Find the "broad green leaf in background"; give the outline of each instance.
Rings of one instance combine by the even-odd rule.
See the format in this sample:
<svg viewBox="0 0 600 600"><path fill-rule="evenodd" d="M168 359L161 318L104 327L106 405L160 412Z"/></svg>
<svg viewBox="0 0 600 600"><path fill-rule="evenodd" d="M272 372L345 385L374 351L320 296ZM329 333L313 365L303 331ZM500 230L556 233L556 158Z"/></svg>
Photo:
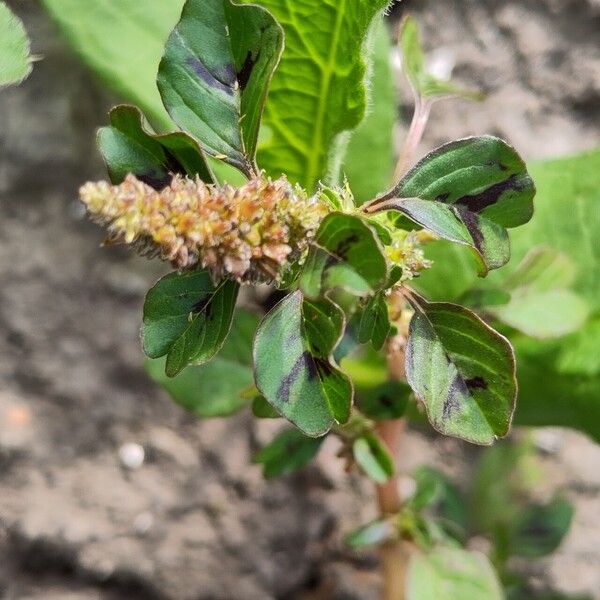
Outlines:
<svg viewBox="0 0 600 600"><path fill-rule="evenodd" d="M335 364L331 357L343 334L345 318L341 309L327 299L317 302L305 301L299 291L286 296L264 319L257 332L254 347L255 380L258 389L279 413L295 425L305 434L314 437L324 435L337 422L345 422L349 417L353 394L351 381Z"/></svg>
<svg viewBox="0 0 600 600"><path fill-rule="evenodd" d="M204 182L212 182L212 178L206 163L196 142L184 133L180 132L159 136L151 134L144 128L143 115L137 108L130 106L118 106L111 111L110 116L111 125L100 129L98 133L98 144L107 166L112 181L116 184L121 183L130 172L139 179L157 189L161 189L170 183L173 173L187 174L192 177L198 175Z"/></svg>
<svg viewBox="0 0 600 600"><path fill-rule="evenodd" d="M342 133L356 128L364 118L367 102L365 81L367 51L365 42L371 23L388 4L387 0L262 0L260 4L270 10L283 27L286 35L286 47L279 67L273 79L264 118L266 130L259 152L259 166L276 178L285 172L292 182L301 184L311 194L319 182L337 178L328 176L340 166L341 152L345 146Z"/></svg>
<svg viewBox="0 0 600 600"><path fill-rule="evenodd" d="M175 376L191 363L201 364L208 361L221 349L230 329L239 288L239 284L230 280L225 280L215 286L207 270L197 270L181 273L175 272L161 279L147 294L144 306L142 337L144 352L151 358L158 358L167 355L166 366L166 374L170 377Z"/></svg>
<svg viewBox="0 0 600 600"><path fill-rule="evenodd" d="M581 297L567 287L576 279L577 268L570 258L564 253L547 246L541 246L531 250L513 272L503 279L502 287L510 293L510 302L489 308L488 312L506 324L532 337L543 339L560 337L577 330L584 324L589 314L588 305Z"/></svg>
<svg viewBox="0 0 600 600"><path fill-rule="evenodd" d="M410 561L407 584L407 600L465 600L470 599L503 600L504 596L499 583L497 576L487 558L482 553L470 552L457 548L439 547L428 553L415 552Z"/></svg>
<svg viewBox="0 0 600 600"><path fill-rule="evenodd" d="M542 557L552 553L557 549L570 528L574 512L573 506L567 501L561 498L557 498L545 505L533 504L525 507L516 520L511 523L510 532L508 539L510 554L533 559Z"/></svg>
<svg viewBox="0 0 600 600"><path fill-rule="evenodd" d="M388 450L376 436L371 434L364 434L355 440L353 444L353 455L356 462L367 476L377 483L382 484L389 480L394 474L394 462Z"/></svg>
<svg viewBox="0 0 600 600"><path fill-rule="evenodd" d="M577 267L573 290L584 298L591 310L590 317L579 333L573 334L553 343L535 341L521 336L513 338L519 367L519 397L517 423L525 425L561 425L579 428L600 442L600 361L596 359L600 354L599 318L600 304L600 246L597 242L600 233L600 150L568 158L534 163L531 170L539 190L535 219L513 236L513 252L518 259L526 255L532 244L546 244L566 254Z"/></svg>
<svg viewBox="0 0 600 600"><path fill-rule="evenodd" d="M190 366L177 376L173 378L165 376L165 360L146 360L146 367L151 377L166 389L175 402L200 417L210 417L227 416L236 412L249 403L241 392L253 383L252 358L252 342L254 333L258 324L258 317L248 311L238 310L234 318L230 333L222 349L215 358L207 364Z"/></svg>
<svg viewBox="0 0 600 600"><path fill-rule="evenodd" d="M360 321L358 337L360 343L364 344L370 341L375 350L380 350L383 346L391 330L391 324L389 318L389 314L384 292L380 292L369 299L362 313Z"/></svg>
<svg viewBox="0 0 600 600"><path fill-rule="evenodd" d="M185 0L95 0L89 3L78 0L42 0L43 4L80 58L125 100L140 106L155 128L162 131L172 129L173 125L163 106L156 84L158 66L169 34L176 25Z"/></svg>
<svg viewBox="0 0 600 600"><path fill-rule="evenodd" d="M357 204L361 204L390 188L393 169L394 145L393 135L397 116L397 96L394 84L390 61L391 46L390 33L384 21L380 21L373 30L372 71L368 87L369 99L366 117L352 135L344 158L343 171L348 180Z"/></svg>
<svg viewBox="0 0 600 600"><path fill-rule="evenodd" d="M206 152L236 167L249 177L256 172L255 155L261 117L270 81L283 49L283 31L268 11L256 5L240 6L228 0L188 0L184 7L181 20L168 39L158 73L158 87L167 110L176 123L200 142Z"/></svg>
<svg viewBox="0 0 600 600"><path fill-rule="evenodd" d="M494 308L488 311L504 323L530 336L540 339L549 339L563 336L576 330L583 326L587 319L589 312L587 304L576 294L570 290L555 289L544 292L527 292L519 294L514 294L508 304Z"/></svg>
<svg viewBox="0 0 600 600"><path fill-rule="evenodd" d="M441 433L461 438L474 443L488 445L508 433L516 399L515 359L509 342L473 313L460 306L446 303L430 303L420 300L413 303L415 314L411 322L406 352L406 372L408 382L418 398L424 402L431 424Z"/></svg>
<svg viewBox="0 0 600 600"><path fill-rule="evenodd" d="M30 51L30 42L22 22L8 7L5 2L0 2L0 88L6 86L20 83L28 76L32 69Z"/></svg>
<svg viewBox="0 0 600 600"><path fill-rule="evenodd" d="M384 286L388 276L388 265L383 253L383 248L374 230L359 216L333 212L324 219L317 233L306 261L300 284L302 290L309 298L316 298L326 291L336 288L341 288L354 294L363 296L371 294Z"/></svg>
<svg viewBox="0 0 600 600"><path fill-rule="evenodd" d="M263 465L263 473L267 479L291 473L303 468L315 457L324 438L317 439L305 436L296 429L290 429L277 436L275 440L258 452L253 459L254 463Z"/></svg>
<svg viewBox="0 0 600 600"><path fill-rule="evenodd" d="M519 395L517 418L517 424L532 426L560 426L573 427L585 432L600 443L600 365L597 364L600 353L599 345L600 317L595 317L593 321L588 321L581 331L555 341L540 341L521 335L513 336L512 340L517 356L518 363Z"/></svg>

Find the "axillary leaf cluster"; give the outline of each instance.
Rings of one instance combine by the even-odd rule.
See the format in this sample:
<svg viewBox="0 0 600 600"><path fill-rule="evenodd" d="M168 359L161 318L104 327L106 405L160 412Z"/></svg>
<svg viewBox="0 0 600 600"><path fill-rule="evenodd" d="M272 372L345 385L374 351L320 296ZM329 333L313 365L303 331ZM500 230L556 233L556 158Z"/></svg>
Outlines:
<svg viewBox="0 0 600 600"><path fill-rule="evenodd" d="M158 75L158 86L166 109L180 131L159 135L149 129L137 109L121 105L111 112L111 124L99 132L99 144L112 181L84 184L80 195L92 218L108 227L110 241L131 244L171 262L177 270L158 282L148 295L144 312L143 345L150 358L166 357L166 376L173 377L189 366L201 369L225 347L228 361L236 361L234 344L224 344L231 334L240 348L252 346L252 358L246 350L240 368L253 370L254 386L244 388L230 405L252 404L256 416L282 416L295 426L296 467L318 451L318 443L304 453L301 440L335 432L349 443L349 457L380 482L391 475L390 463L373 430L373 421L403 414L410 396L422 401L432 425L440 432L485 445L508 433L516 395L514 356L509 342L473 311L453 304L431 302L414 291L413 283L429 265L427 243L441 238L471 248L480 276L504 265L511 254L507 230L531 219L535 189L522 160L511 146L496 137L484 136L454 141L435 150L398 177L389 190L359 206L350 190L334 173L343 160L343 137L360 123L367 109L367 34L386 3L363 0L325 5L322 15L332 29L326 85L327 96L321 103L332 115L311 114L311 102L300 102L295 84L286 97L284 79L293 75L293 65L323 64L310 38L299 44L299 23L293 4L284 1L277 11L280 23L266 7L223 0L187 0L180 21L167 42ZM413 137L422 129L423 110L441 96L461 94L461 89L426 75L414 22L406 21L400 35L417 108ZM237 331L236 304L240 284L275 283L283 297L252 330ZM360 373L380 350L401 359L408 386L389 380L384 384L386 395L363 394ZM343 58L344 88L337 90L339 46L347 20L364 37ZM304 136L322 145L301 171L297 150ZM323 128L330 115L335 127L318 136L307 134L316 117ZM304 70L308 89L325 89L320 75ZM186 407L193 407L194 388L183 401L180 387L174 395ZM238 170L245 182L230 186L231 166ZM264 461L283 460L279 450L262 454ZM313 175L329 173L328 180L316 186ZM267 127L259 129L265 104ZM321 2L302 2L303 11ZM198 380L218 370L199 371ZM287 470L270 464L269 473ZM267 96L272 78L275 92Z"/></svg>

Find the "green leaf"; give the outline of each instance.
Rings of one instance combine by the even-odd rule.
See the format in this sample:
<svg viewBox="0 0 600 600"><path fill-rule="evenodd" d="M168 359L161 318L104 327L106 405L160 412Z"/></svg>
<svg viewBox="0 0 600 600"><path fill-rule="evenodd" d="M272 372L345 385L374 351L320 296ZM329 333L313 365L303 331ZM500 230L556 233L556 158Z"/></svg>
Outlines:
<svg viewBox="0 0 600 600"><path fill-rule="evenodd" d="M353 455L356 462L361 468L367 476L377 483L382 484L389 480L393 476L395 469L393 459L387 449L375 435L369 434L364 434L353 442Z"/></svg>
<svg viewBox="0 0 600 600"><path fill-rule="evenodd" d="M165 389L178 404L200 417L215 417L231 415L247 405L248 401L242 392L253 383L252 360L252 339L258 323L258 316L244 310L239 310L234 318L230 333L220 353L208 364L190 366L177 376L173 378L165 376L165 360L146 360L146 367L151 377Z"/></svg>
<svg viewBox="0 0 600 600"><path fill-rule="evenodd" d="M383 252L383 248L374 230L361 217L340 213L331 213L322 222L307 258L299 286L308 298L317 298L329 289L341 288L356 295L365 296L371 294L384 286L388 277L388 267Z"/></svg>
<svg viewBox="0 0 600 600"><path fill-rule="evenodd" d="M175 26L180 15L184 0L126 0L96 0L92 3L79 0L41 0L44 6L58 25L67 40L81 59L124 99L140 106L153 125L163 130L172 129L172 122L164 108L156 86L156 73L168 35Z"/></svg>
<svg viewBox="0 0 600 600"><path fill-rule="evenodd" d="M413 554L409 566L407 586L407 600L465 600L470 599L503 600L504 596L499 583L497 576L487 558L479 553L466 551L459 548L439 547L431 552L425 554L417 552Z"/></svg>
<svg viewBox="0 0 600 600"><path fill-rule="evenodd" d="M439 471L431 467L423 466L416 469L413 474L417 487L415 493L407 504L416 510L421 510L426 507L431 507L437 516L448 529L452 526L452 533L464 536L468 528L468 514L465 499L449 478Z"/></svg>
<svg viewBox="0 0 600 600"><path fill-rule="evenodd" d="M268 479L283 475L292 473L305 467L314 457L317 453L323 440L305 436L293 428L282 433L272 442L257 453L252 461L256 464L262 464L264 476Z"/></svg>
<svg viewBox="0 0 600 600"><path fill-rule="evenodd" d="M269 12L255 5L243 6L234 4L229 0L187 0L180 22L170 36L159 68L157 82L165 107L175 122L199 141L206 152L231 164L249 176L256 172L255 154L261 117L270 81L283 49L283 32Z"/></svg>
<svg viewBox="0 0 600 600"><path fill-rule="evenodd" d="M30 42L22 22L8 7L5 2L0 2L0 87L21 83L32 71L30 51Z"/></svg>
<svg viewBox="0 0 600 600"><path fill-rule="evenodd" d="M532 340L516 333L512 338L517 356L519 391L515 423L520 425L537 426L551 425L577 428L600 441L600 404L596 401L600 378L600 321L597 316L600 305L600 249L594 241L600 234L600 191L597 174L600 170L600 149L568 158L533 163L530 168L538 189L535 219L511 233L512 261L502 271L490 275L489 284L495 286L502 284L505 273L511 281L511 274L532 251L532 247L550 246L554 252L567 256L576 268L569 274L563 266L551 264L547 267L548 274L537 276L539 280L556 280L563 288L569 286L585 300L591 310L590 317L579 333L570 335L556 342ZM427 246L427 257L434 260L434 266L414 282L415 287L433 299L458 299L472 286L476 278L472 272L471 259L465 248L440 241Z"/></svg>
<svg viewBox="0 0 600 600"><path fill-rule="evenodd" d="M110 116L111 125L100 129L98 133L98 145L107 165L111 180L116 184L121 183L130 172L138 178L157 189L163 188L170 183L173 173L187 174L192 177L199 176L204 182L212 182L212 177L199 147L190 137L181 132L159 136L150 133L144 127L142 114L137 108L130 106L118 106L111 111Z"/></svg>
<svg viewBox="0 0 600 600"><path fill-rule="evenodd" d="M415 92L424 98L430 99L457 96L475 100L482 100L482 94L461 88L450 81L437 78L428 72L424 53L421 44L417 22L412 17L408 16L403 19L400 27L399 42L403 58L403 68Z"/></svg>
<svg viewBox="0 0 600 600"><path fill-rule="evenodd" d="M535 218L525 227L515 232L512 238L513 254L518 261L530 251L532 245L544 244L562 252L569 257L577 269L573 289L584 297L595 311L600 309L600 246L594 242L600 232L600 188L597 175L600 169L600 150L564 159L540 162L531 164L531 171L539 191Z"/></svg>
<svg viewBox="0 0 600 600"><path fill-rule="evenodd" d="M542 339L560 337L577 330L585 323L590 312L585 301L572 291L566 288L574 282L576 275L576 267L567 255L547 246L541 246L531 250L513 272L503 279L502 286L510 292L510 300L500 306L491 307L488 312L504 323L530 336Z"/></svg>
<svg viewBox="0 0 600 600"><path fill-rule="evenodd" d="M367 102L365 75L367 70L365 42L369 28L375 17L389 4L386 0L262 0L260 4L270 10L284 28L286 36L286 46L278 69L273 79L265 113L265 139L259 150L259 165L275 178L286 172L291 181L300 184L310 193L314 192L319 181L335 180L346 138L341 133L355 129L364 118Z"/></svg>
<svg viewBox="0 0 600 600"><path fill-rule="evenodd" d="M390 539L394 535L395 529L392 523L386 520L376 520L351 532L344 539L346 545L353 549L359 549L380 544Z"/></svg>
<svg viewBox="0 0 600 600"><path fill-rule="evenodd" d="M600 385L600 338L597 334L600 329L600 247L595 241L600 235L600 191L597 174L600 170L600 150L568 158L534 163L531 170L539 190L535 218L524 228L515 232L512 240L514 254L518 260L526 255L533 244L546 244L566 254L577 267L573 290L585 299L592 311L590 318L577 334L572 334L556 342L540 342L519 336L514 339L519 367L519 400L516 418L519 424L536 426L548 425L577 427L600 442L600 404L597 400L597 391Z"/></svg>
<svg viewBox="0 0 600 600"><path fill-rule="evenodd" d="M268 402L262 395L258 395L253 399L252 406L252 412L255 417L262 419L267 419L278 418L280 415Z"/></svg>
<svg viewBox="0 0 600 600"><path fill-rule="evenodd" d="M144 304L142 339L144 351L150 358L158 358L167 354L166 373L169 377L175 376L191 363L201 364L210 360L222 347L230 329L239 287L237 283L230 280L225 280L215 287L207 271L199 270L180 273L173 273L163 278L149 291Z"/></svg>
<svg viewBox="0 0 600 600"><path fill-rule="evenodd" d="M352 135L345 156L343 169L358 205L389 188L393 172L394 150L393 132L397 117L397 97L390 65L391 43L389 30L384 21L380 21L373 29L372 73L368 88L370 96L366 117Z"/></svg>
<svg viewBox="0 0 600 600"><path fill-rule="evenodd" d="M534 338L543 339L555 338L563 336L577 330L584 325L589 314L589 309L587 303L571 290L551 290L546 292L525 292L513 294L510 302L503 306L494 307L489 312L504 323Z"/></svg>
<svg viewBox="0 0 600 600"><path fill-rule="evenodd" d="M387 381L378 385L374 385L370 378L366 382L356 387L357 403L361 411L368 417L375 420L391 420L401 418L405 414L411 393L411 389L406 383L399 381ZM356 366L356 360L349 364ZM352 375L351 368L349 374Z"/></svg>
<svg viewBox="0 0 600 600"><path fill-rule="evenodd" d="M600 318L596 316L593 320L587 322L584 328L578 332L556 341L538 341L522 335L514 336L513 341L518 361L519 397L517 416L517 424L531 426L560 426L573 427L585 432L600 443L600 403L597 399L600 386L600 351L599 346Z"/></svg>
<svg viewBox="0 0 600 600"><path fill-rule="evenodd" d="M522 225L530 220L533 214L533 202L535 187L524 163L515 150L501 139L489 135L462 139L444 145L430 153L406 174L394 189L378 202L383 203L386 199L394 197L403 199L416 198L454 205L462 210L477 214L498 225L509 228Z"/></svg>
<svg viewBox="0 0 600 600"><path fill-rule="evenodd" d="M417 396L425 405L430 422L440 433L461 438L474 443L488 445L508 433L516 399L515 359L510 343L473 313L461 306L444 303L430 303L420 300L416 303L413 298L415 313L411 322L406 351L406 373L408 382Z"/></svg>
<svg viewBox="0 0 600 600"><path fill-rule="evenodd" d="M257 387L272 406L282 415L307 435L315 437L326 434L335 422L345 422L349 417L353 394L351 381L334 363L331 355L342 337L345 321L344 313L331 301L310 302L304 300L300 292L294 292L286 297L265 317L258 329L254 346L255 379Z"/></svg>
<svg viewBox="0 0 600 600"><path fill-rule="evenodd" d="M507 232L502 226L498 225L492 221L466 209L462 206L449 205L444 203L416 198L400 198L389 200L384 203L368 209L370 213L376 210L398 210L413 221L445 239L468 246L474 251L478 261L478 271L480 276L485 276L490 269L496 269L505 265L510 260L510 244Z"/></svg>
<svg viewBox="0 0 600 600"><path fill-rule="evenodd" d="M372 297L368 302L362 313L359 328L358 338L360 343L364 344L370 341L375 350L380 350L383 346L391 330L388 309L384 293L380 292Z"/></svg>
<svg viewBox="0 0 600 600"><path fill-rule="evenodd" d="M533 559L546 556L554 552L560 544L570 528L574 513L573 506L566 500L558 498L545 505L531 505L526 507L512 524L509 540L510 554Z"/></svg>

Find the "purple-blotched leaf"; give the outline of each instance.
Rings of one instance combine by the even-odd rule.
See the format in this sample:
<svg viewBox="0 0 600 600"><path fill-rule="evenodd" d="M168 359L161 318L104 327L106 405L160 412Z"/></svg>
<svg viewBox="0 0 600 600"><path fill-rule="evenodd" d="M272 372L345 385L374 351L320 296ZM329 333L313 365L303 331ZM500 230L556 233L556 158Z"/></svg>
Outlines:
<svg viewBox="0 0 600 600"><path fill-rule="evenodd" d="M464 307L447 303L429 303L422 299L410 296L415 313L411 322L406 351L406 374L408 382L417 396L425 405L430 422L440 433L461 438L474 443L488 445L508 433L515 406L517 389L514 353L508 340L495 331L476 315Z"/></svg>

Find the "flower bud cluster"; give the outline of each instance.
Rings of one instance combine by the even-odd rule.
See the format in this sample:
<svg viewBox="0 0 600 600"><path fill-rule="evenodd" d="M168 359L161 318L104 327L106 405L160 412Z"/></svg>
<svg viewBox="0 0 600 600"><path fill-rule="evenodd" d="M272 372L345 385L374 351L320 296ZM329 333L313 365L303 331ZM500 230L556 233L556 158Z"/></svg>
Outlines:
<svg viewBox="0 0 600 600"><path fill-rule="evenodd" d="M297 259L315 234L322 220L331 209L327 204L315 198L309 198L303 190L290 184L285 177L273 181L263 176L251 180L241 187L209 185L200 180L175 176L169 186L159 192L130 174L122 184L113 186L105 182L87 183L80 189L80 197L93 219L109 229L109 243L135 244L146 254L159 255L179 269L197 265L210 269L215 279L231 276L241 282L259 283L275 280L289 262Z"/></svg>

